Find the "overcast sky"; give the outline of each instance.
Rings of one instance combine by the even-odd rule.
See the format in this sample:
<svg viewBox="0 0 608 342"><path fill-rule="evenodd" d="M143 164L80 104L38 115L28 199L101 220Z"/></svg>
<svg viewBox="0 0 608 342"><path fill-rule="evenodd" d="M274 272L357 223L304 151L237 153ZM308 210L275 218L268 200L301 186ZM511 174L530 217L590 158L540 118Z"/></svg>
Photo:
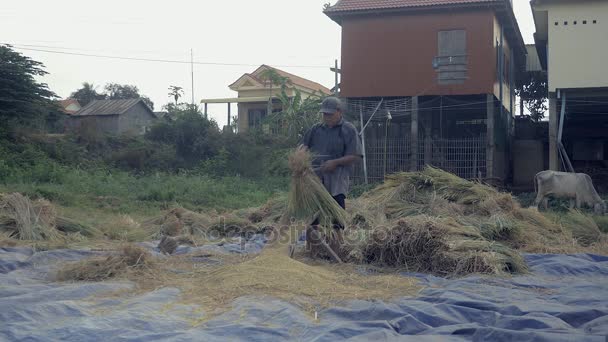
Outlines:
<svg viewBox="0 0 608 342"><path fill-rule="evenodd" d="M257 65L268 64L320 83L331 88L335 77L328 69L340 55L340 27L322 13L323 4L330 0L240 0L222 1L166 0L162 1L122 0L87 1L83 0L3 0L0 4L0 43L11 43L23 48L73 53L184 61L190 61L190 49L194 50L194 60L198 62L213 62L247 65L194 65L195 99L235 97L236 93L228 89L228 85L244 73L253 71ZM43 79L60 97L66 97L84 82L90 82L102 88L106 82L137 85L141 93L150 97L158 110L169 101L167 88L171 85L183 86L187 102L191 99L191 76L189 64L118 60L18 49L25 54L44 63L49 74ZM513 0L516 15L526 43L532 43L533 23L528 0ZM221 126L226 122L226 105L211 105L209 111Z"/></svg>

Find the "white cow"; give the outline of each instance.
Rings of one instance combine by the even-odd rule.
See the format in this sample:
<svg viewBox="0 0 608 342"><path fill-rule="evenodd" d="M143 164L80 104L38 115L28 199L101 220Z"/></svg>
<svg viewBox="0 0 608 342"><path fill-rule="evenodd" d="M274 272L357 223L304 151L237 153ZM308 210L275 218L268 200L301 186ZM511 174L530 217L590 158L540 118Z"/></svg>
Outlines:
<svg viewBox="0 0 608 342"><path fill-rule="evenodd" d="M607 209L606 203L602 200L596 191L589 176L583 173L570 173L546 170L548 171L542 171L536 174L534 182L537 195L534 204L537 208L542 201L545 211L547 208L549 195L556 198L566 198L570 200L570 209L576 202L576 206L579 210L582 204L590 206L597 215L605 214Z"/></svg>

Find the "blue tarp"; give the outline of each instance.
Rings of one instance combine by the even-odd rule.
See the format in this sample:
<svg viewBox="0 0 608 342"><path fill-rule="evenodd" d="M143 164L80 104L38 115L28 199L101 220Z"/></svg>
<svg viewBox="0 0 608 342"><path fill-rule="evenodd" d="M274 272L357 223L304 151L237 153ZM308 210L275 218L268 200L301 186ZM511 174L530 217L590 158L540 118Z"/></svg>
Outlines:
<svg viewBox="0 0 608 342"><path fill-rule="evenodd" d="M34 253L30 248L0 248L0 339L12 341L87 341L108 340L115 341L196 340L207 341L240 340L254 341L293 340L333 341L343 339L363 340L460 341L464 340L487 341L605 341L608 334L608 257L592 255L525 255L532 274L507 278L474 276L458 279L446 279L420 274L408 274L418 278L425 287L417 297L405 297L392 303L361 301L354 301L319 312L316 322L296 307L282 301L265 298L244 297L237 300L230 311L204 323L204 308L179 303L179 289L165 288L142 295L116 295L119 291L132 289L134 285L128 282L70 283L56 283L49 280L49 275L59 262L81 259L98 253L89 251L61 250ZM254 240L243 245L230 243L202 248L217 251L258 253L264 241ZM193 252L192 248L180 247L179 253Z"/></svg>

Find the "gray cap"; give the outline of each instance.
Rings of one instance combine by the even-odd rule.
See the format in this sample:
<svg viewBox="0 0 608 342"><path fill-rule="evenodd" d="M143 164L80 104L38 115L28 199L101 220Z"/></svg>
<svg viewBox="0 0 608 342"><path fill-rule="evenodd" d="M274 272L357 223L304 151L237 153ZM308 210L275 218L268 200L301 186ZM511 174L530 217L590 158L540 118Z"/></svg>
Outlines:
<svg viewBox="0 0 608 342"><path fill-rule="evenodd" d="M323 113L334 113L339 110L343 112L343 106L342 102L339 98L335 97L327 97L322 101L320 112Z"/></svg>

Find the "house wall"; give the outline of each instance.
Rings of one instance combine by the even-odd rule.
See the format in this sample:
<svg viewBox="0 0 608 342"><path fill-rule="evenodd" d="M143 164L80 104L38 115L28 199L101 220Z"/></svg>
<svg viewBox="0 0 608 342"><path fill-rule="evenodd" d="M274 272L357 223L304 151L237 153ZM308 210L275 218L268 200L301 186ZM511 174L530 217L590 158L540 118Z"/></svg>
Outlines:
<svg viewBox="0 0 608 342"><path fill-rule="evenodd" d="M103 116L69 116L66 125L66 129L75 131L86 130L93 130L100 133L112 134L116 134L118 132L119 122L119 115L105 115Z"/></svg>
<svg viewBox="0 0 608 342"><path fill-rule="evenodd" d="M608 58L608 1L592 1L580 0L568 2L551 3L535 7L540 11L548 10L548 67L549 91L554 92L558 89L608 87L608 69L606 65ZM587 24L583 24L583 20L587 20ZM574 21L578 22L574 26ZM593 20L597 21L594 25ZM568 25L563 24L567 21Z"/></svg>
<svg viewBox="0 0 608 342"><path fill-rule="evenodd" d="M276 86L278 87L272 89L272 91L269 90L271 89L263 89L243 90L239 90L238 93L238 97L269 97L272 93L272 97L281 94L281 90L279 86ZM288 95L291 95L291 90L288 89Z"/></svg>
<svg viewBox="0 0 608 342"><path fill-rule="evenodd" d="M258 102L256 103L238 103L238 132L241 133L247 132L249 129L249 121L248 114L249 110L254 109L260 109L267 110L268 102ZM281 109L281 103L273 103L273 110Z"/></svg>
<svg viewBox="0 0 608 342"><path fill-rule="evenodd" d="M494 25L495 18L493 10L480 9L463 11L454 10L448 13L422 12L401 15L347 18L342 21L342 75L341 94L345 97L378 97L399 96L489 94L493 93L496 76L495 68ZM437 73L433 66L433 60L438 54L438 31L465 29L466 30L467 70L468 79L461 84L439 85L437 81Z"/></svg>
<svg viewBox="0 0 608 342"><path fill-rule="evenodd" d="M119 116L118 125L117 134L132 134L136 135L145 133L146 129L150 127L152 123L155 118L153 114L152 115L142 102L138 102L135 106L131 107L128 111L123 114Z"/></svg>
<svg viewBox="0 0 608 342"><path fill-rule="evenodd" d="M511 59L511 47L505 36L503 36L503 51L504 59L503 72L502 105L508 110L510 110L511 98L511 89L509 80L511 76L510 74L509 65L513 62ZM497 63L500 50L501 33L502 27L497 18L495 16L493 19L494 34L493 39L493 62L492 68L494 77L493 92L497 99L500 99L501 90L500 87L500 76Z"/></svg>

